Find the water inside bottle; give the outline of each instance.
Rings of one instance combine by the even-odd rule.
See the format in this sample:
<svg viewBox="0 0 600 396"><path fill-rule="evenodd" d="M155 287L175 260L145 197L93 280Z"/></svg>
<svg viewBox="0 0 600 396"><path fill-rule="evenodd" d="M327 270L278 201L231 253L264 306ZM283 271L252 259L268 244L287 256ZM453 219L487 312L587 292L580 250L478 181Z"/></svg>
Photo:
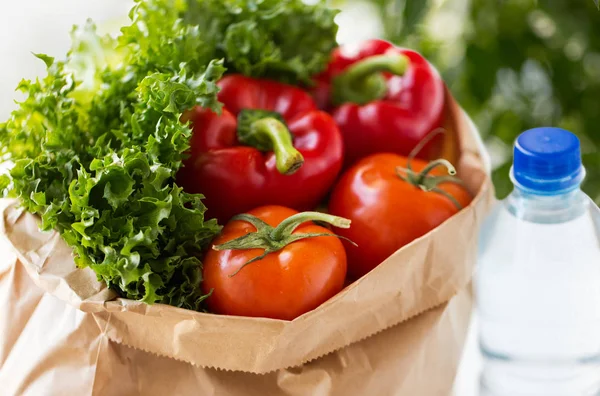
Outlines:
<svg viewBox="0 0 600 396"><path fill-rule="evenodd" d="M600 394L600 262L597 231L590 210L565 223L547 224L524 221L515 216L503 202L494 212L482 237L481 267L477 277L477 289L480 323L480 344L486 360L482 381L488 395L509 396L530 395L559 396L594 396Z"/></svg>
<svg viewBox="0 0 600 396"><path fill-rule="evenodd" d="M570 132L554 128L540 128L523 133L516 143L514 172L515 190L507 199L499 204L484 226L480 243L480 258L475 280L480 327L480 344L484 359L481 396L600 396L600 209L578 188L585 173L581 163L579 140Z"/></svg>

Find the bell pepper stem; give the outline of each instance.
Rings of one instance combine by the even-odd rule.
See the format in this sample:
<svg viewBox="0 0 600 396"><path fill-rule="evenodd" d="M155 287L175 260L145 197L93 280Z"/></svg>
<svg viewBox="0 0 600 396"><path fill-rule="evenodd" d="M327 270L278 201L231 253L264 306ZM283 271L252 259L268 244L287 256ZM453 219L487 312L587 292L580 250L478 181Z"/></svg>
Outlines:
<svg viewBox="0 0 600 396"><path fill-rule="evenodd" d="M302 155L293 145L291 134L285 125L280 121L272 117L267 117L254 121L250 126L250 134L263 142L268 142L267 144L274 153L276 160L276 168L281 174L288 175L295 173L304 163L304 159Z"/></svg>
<svg viewBox="0 0 600 396"><path fill-rule="evenodd" d="M347 219L319 212L303 212L289 217L283 221L275 228L271 232L271 238L277 241L283 239L291 234L300 225L309 221L318 221L327 223L339 228L350 228L351 221Z"/></svg>
<svg viewBox="0 0 600 396"><path fill-rule="evenodd" d="M393 55L378 55L369 57L355 63L344 72L344 77L350 84L359 82L375 74L379 74L382 72L387 72L396 75L404 75L408 65L408 60L406 56L398 54Z"/></svg>
<svg viewBox="0 0 600 396"><path fill-rule="evenodd" d="M349 102L355 103L361 105L380 99L384 98L387 93L386 78L381 74L385 72L401 76L406 72L409 62L407 57L401 54L385 54L368 57L352 65L334 79L333 84L333 93L332 102L337 106Z"/></svg>

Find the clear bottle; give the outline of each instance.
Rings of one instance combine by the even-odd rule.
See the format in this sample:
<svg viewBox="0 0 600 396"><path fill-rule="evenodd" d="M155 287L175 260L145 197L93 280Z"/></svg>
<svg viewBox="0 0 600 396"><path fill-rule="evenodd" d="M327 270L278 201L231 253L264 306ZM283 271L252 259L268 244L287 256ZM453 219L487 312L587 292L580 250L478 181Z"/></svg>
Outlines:
<svg viewBox="0 0 600 396"><path fill-rule="evenodd" d="M482 396L600 396L600 210L579 188L585 174L581 161L580 141L571 132L556 128L537 128L523 133L515 144L513 169L511 175L515 188L512 194L498 205L484 226L480 243L480 259L475 281L480 329L480 346L484 356L484 367L482 375Z"/></svg>

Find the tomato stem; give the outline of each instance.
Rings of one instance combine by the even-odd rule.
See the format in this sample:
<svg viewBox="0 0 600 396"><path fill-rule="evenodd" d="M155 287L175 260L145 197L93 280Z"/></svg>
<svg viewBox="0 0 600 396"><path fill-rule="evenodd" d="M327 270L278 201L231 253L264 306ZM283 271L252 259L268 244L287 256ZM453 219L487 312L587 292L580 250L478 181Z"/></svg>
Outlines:
<svg viewBox="0 0 600 396"><path fill-rule="evenodd" d="M339 228L350 228L351 221L347 219L319 212L303 212L292 216L281 222L271 233L271 237L275 240L281 240L292 234L295 229L302 224L309 221L318 221L327 223Z"/></svg>
<svg viewBox="0 0 600 396"><path fill-rule="evenodd" d="M447 132L444 128L440 127L435 129L423 138L413 149L409 154L408 158L410 162L415 158L416 158L419 153L435 138L439 135L443 135Z"/></svg>
<svg viewBox="0 0 600 396"><path fill-rule="evenodd" d="M426 192L432 192L440 194L447 198L460 210L464 207L449 193L440 188L439 185L445 183L453 183L463 186L464 184L461 179L455 177L456 171L455 167L448 161L444 159L439 159L429 163L421 172L417 173L411 168L409 160L406 168L397 166L396 171L397 176L403 181L412 185ZM432 176L430 173L439 166L444 166L447 168L449 176Z"/></svg>
<svg viewBox="0 0 600 396"><path fill-rule="evenodd" d="M406 72L409 62L407 57L401 54L385 54L368 57L351 65L345 71L334 78L333 83L332 102L336 106L349 102L361 105L384 98L387 93L387 81L383 74L385 72L400 76Z"/></svg>
<svg viewBox="0 0 600 396"><path fill-rule="evenodd" d="M464 208L463 207L453 195L442 189L438 187L433 187L430 191L440 194L444 196L448 199L456 206L458 210L462 210Z"/></svg>
<svg viewBox="0 0 600 396"><path fill-rule="evenodd" d="M248 233L235 239L222 244L213 246L213 250L237 250L260 249L265 250L262 254L248 261L229 276L233 277L249 264L261 260L269 254L280 250L291 243L304 239L318 237L339 237L332 233L304 233L292 234L298 226L309 221L318 221L327 223L340 228L349 228L351 221L340 217L318 212L303 212L291 216L280 223L277 227L273 227L256 217L249 214L241 214L233 217L232 220L245 221L256 227L256 231Z"/></svg>
<svg viewBox="0 0 600 396"><path fill-rule="evenodd" d="M449 175L454 176L457 172L455 168L448 160L444 159L439 159L430 162L418 175L418 184L423 184L425 180L434 169L443 166L447 168Z"/></svg>
<svg viewBox="0 0 600 396"><path fill-rule="evenodd" d="M440 184L447 183L452 183L464 186L463 181L455 176L458 173L452 163L445 159L438 159L430 162L418 173L412 169L412 162L421 150L435 137L446 132L443 128L437 128L428 135L412 150L407 159L407 167L396 167L396 174L401 180L414 186L426 192L432 192L443 195L447 198L460 210L463 208L456 198L449 193L439 187ZM432 176L430 172L443 165L447 170L449 176Z"/></svg>

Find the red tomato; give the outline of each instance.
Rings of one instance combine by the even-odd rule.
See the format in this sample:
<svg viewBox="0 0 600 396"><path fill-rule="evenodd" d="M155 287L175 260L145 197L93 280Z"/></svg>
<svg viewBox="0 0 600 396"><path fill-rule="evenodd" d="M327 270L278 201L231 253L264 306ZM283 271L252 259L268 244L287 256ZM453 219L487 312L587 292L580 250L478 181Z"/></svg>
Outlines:
<svg viewBox="0 0 600 396"><path fill-rule="evenodd" d="M348 272L352 278L359 278L370 271L399 249L432 230L459 211L459 207L450 199L440 192L428 191L401 179L403 172L398 168L407 168L409 159L395 154L382 153L366 157L348 170L334 188L329 207L331 214L352 220L352 227L348 229L336 229L336 233L353 241L357 246L344 242L348 256ZM438 185L440 190L450 195L463 207L469 204L472 198L468 191L459 184L445 182ZM429 164L425 161L413 159L410 164L415 172L420 172ZM439 169L434 169L430 175L440 176ZM429 175L428 182L432 182L433 178Z"/></svg>
<svg viewBox="0 0 600 396"><path fill-rule="evenodd" d="M280 250L268 254L263 258L244 266L249 261L264 253L264 249L234 250L210 250L205 257L203 274L204 280L202 286L206 294L212 290L212 294L206 301L211 312L222 314L291 320L317 307L342 290L346 274L346 253L340 240L334 236L318 236L291 242ZM265 206L248 212L273 227L299 212L281 206ZM213 247L257 231L255 226L244 220L233 220L226 225L221 234L213 242ZM307 222L298 226L291 235L306 233L322 233L334 235L331 231L312 222Z"/></svg>

